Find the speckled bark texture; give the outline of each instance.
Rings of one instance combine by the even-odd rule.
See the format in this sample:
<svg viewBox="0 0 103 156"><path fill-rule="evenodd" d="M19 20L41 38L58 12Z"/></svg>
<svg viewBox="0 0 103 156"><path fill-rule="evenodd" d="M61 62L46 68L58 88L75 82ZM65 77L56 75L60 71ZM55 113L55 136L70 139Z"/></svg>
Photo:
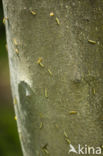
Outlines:
<svg viewBox="0 0 103 156"><path fill-rule="evenodd" d="M42 156L46 155L55 156L75 156L75 153L68 153L69 149L69 145L68 140L77 150L78 144L84 145L96 147L103 145L103 1L101 0L3 0L4 10L6 20L5 20L9 59L12 93L13 95L15 112L17 117L17 122L19 135L24 156ZM50 16L50 12L54 12L54 16ZM35 11L36 15L33 15Z"/></svg>

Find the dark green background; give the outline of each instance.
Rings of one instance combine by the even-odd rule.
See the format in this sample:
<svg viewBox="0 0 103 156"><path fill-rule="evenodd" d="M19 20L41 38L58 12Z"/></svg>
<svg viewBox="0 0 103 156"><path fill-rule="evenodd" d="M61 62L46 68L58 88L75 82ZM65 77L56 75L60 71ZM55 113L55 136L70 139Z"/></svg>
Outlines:
<svg viewBox="0 0 103 156"><path fill-rule="evenodd" d="M19 139L17 131L17 127L16 122L14 119L15 114L14 113L13 105L12 100L10 86L9 72L8 61L8 55L5 47L6 43L5 34L5 29L4 25L2 21L3 21L3 14L2 1L0 0L0 156L22 156L21 148L20 146Z"/></svg>

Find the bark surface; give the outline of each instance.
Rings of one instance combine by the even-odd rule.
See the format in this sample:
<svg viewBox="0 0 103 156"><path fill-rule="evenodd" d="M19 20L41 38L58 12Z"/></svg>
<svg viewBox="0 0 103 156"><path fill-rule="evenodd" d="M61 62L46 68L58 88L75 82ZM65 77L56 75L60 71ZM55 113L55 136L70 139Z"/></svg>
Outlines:
<svg viewBox="0 0 103 156"><path fill-rule="evenodd" d="M72 153L68 154L69 148L68 142L70 139L71 144L77 149L78 144L96 147L103 145L103 19L103 0L3 0L4 11L5 15L5 20L9 60L11 80L12 94L13 95L15 112L17 117L17 124L22 148L24 156L43 156L47 153L52 156L66 156L68 155L72 156L76 155ZM75 114L70 114L70 111L76 111ZM54 12L54 16L50 16L50 12ZM35 11L37 15L33 15ZM89 42L88 40L94 40Z"/></svg>

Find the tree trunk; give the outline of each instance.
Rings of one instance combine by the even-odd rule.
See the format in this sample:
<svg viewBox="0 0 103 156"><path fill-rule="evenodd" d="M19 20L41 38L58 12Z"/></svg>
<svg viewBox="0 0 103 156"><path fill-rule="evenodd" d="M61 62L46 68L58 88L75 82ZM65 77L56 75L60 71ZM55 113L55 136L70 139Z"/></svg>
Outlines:
<svg viewBox="0 0 103 156"><path fill-rule="evenodd" d="M72 144L77 150L78 144L84 147L85 145L95 147L100 147L103 143L103 124L102 126L103 118L103 19L103 0L51 0L53 1L45 0L3 0L8 50L12 93L14 101L14 105L17 121L18 130L24 156L41 156L47 154L54 156L66 156L68 155L73 156L76 154L68 153L69 149L69 144Z"/></svg>

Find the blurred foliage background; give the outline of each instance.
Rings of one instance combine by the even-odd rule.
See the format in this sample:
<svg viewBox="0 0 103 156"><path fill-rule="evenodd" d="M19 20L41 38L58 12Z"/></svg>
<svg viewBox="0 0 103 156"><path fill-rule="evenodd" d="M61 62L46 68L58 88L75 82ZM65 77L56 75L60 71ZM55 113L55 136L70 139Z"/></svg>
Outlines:
<svg viewBox="0 0 103 156"><path fill-rule="evenodd" d="M9 73L8 56L6 49L6 44L5 29L4 25L2 21L3 21L3 14L2 1L0 0L0 156L22 156L22 154L19 139L17 131L17 127L16 122L14 119L14 112L12 100L11 93L10 84Z"/></svg>

